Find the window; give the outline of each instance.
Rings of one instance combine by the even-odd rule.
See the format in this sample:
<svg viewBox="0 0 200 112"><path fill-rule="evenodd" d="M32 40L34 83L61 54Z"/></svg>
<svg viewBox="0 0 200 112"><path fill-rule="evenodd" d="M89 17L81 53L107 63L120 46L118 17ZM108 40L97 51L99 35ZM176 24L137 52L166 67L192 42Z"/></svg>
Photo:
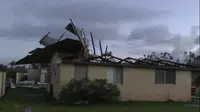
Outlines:
<svg viewBox="0 0 200 112"><path fill-rule="evenodd" d="M48 70L52 75L56 75L56 65L51 65L48 69Z"/></svg>
<svg viewBox="0 0 200 112"><path fill-rule="evenodd" d="M123 84L123 68L121 67L117 67L113 69L115 70L114 74L115 72L114 77L114 83L119 84Z"/></svg>
<svg viewBox="0 0 200 112"><path fill-rule="evenodd" d="M56 68L58 67L54 66L52 68L52 74L55 75L56 75Z"/></svg>
<svg viewBox="0 0 200 112"><path fill-rule="evenodd" d="M88 70L88 66L80 65L75 65L75 67L74 76L75 80L80 80L84 78L87 78Z"/></svg>
<svg viewBox="0 0 200 112"><path fill-rule="evenodd" d="M164 79L165 76L165 71L163 70L155 70L155 84L164 84L165 80L164 82L165 78Z"/></svg>
<svg viewBox="0 0 200 112"><path fill-rule="evenodd" d="M155 70L155 84L175 84L176 82L176 71L174 70Z"/></svg>
<svg viewBox="0 0 200 112"><path fill-rule="evenodd" d="M107 78L109 83L123 84L123 68L121 67L109 67L107 73Z"/></svg>
<svg viewBox="0 0 200 112"><path fill-rule="evenodd" d="M192 86L200 86L200 72L198 71L193 71L192 74Z"/></svg>
<svg viewBox="0 0 200 112"><path fill-rule="evenodd" d="M49 73L45 76L48 78L45 78L47 83L51 83L51 74Z"/></svg>

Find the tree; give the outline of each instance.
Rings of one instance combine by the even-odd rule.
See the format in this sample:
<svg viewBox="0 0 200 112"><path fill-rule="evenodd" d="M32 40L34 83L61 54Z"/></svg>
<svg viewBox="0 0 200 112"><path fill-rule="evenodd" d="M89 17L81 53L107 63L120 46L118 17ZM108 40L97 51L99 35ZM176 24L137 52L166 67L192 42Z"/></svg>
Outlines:
<svg viewBox="0 0 200 112"><path fill-rule="evenodd" d="M2 64L0 64L0 71L5 71L7 68L7 66Z"/></svg>
<svg viewBox="0 0 200 112"><path fill-rule="evenodd" d="M200 56L192 52L186 52L184 53L185 55L185 62L190 65L192 65L198 67L200 66ZM193 71L192 78L193 78L192 83L192 85L196 86L200 86L200 75L198 71L197 72Z"/></svg>
<svg viewBox="0 0 200 112"><path fill-rule="evenodd" d="M197 66L200 66L200 55L196 55L195 53L191 52L184 52L184 54L185 60L184 60L186 64ZM171 61L173 60L173 56L171 56L171 54L167 52L160 53L159 55L154 52L153 52L149 55L143 55L144 57L144 59L159 60L164 60ZM179 60L179 59L177 59L176 61L178 64Z"/></svg>
<svg viewBox="0 0 200 112"><path fill-rule="evenodd" d="M186 52L184 53L185 57L185 61L186 63L191 65L200 66L200 56L195 54L196 53L190 52Z"/></svg>
<svg viewBox="0 0 200 112"><path fill-rule="evenodd" d="M160 53L160 58L166 60L173 60L173 58L170 53L166 52L162 53Z"/></svg>
<svg viewBox="0 0 200 112"><path fill-rule="evenodd" d="M144 58L148 59L157 60L163 59L161 60L169 60L169 61L173 59L173 58L170 53L166 52L161 53L158 55L154 52L153 52L149 55L144 55L143 54Z"/></svg>
<svg viewBox="0 0 200 112"><path fill-rule="evenodd" d="M14 61L12 61L8 64L11 66L12 69L13 67L14 66L16 62Z"/></svg>

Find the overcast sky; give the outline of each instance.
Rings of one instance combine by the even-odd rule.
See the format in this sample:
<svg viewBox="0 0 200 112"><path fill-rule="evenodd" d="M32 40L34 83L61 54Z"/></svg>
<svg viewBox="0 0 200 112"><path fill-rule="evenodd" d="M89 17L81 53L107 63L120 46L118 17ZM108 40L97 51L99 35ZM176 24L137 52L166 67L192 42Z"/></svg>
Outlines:
<svg viewBox="0 0 200 112"><path fill-rule="evenodd" d="M76 26L83 28L87 32L93 32L94 38L102 40L103 45L109 45L109 50L113 51L114 55L121 57L131 56L132 57L137 57L152 52L164 52L166 51L171 52L179 42L180 38L185 42L191 40L190 35L190 27L199 25L199 0L47 0L0 0L0 12L1 16L0 27L0 62L5 64L13 60L17 60L24 57L28 51L40 46L38 41L48 32L51 31L50 36L57 38L65 31L64 27L69 23L69 18L72 18ZM69 37L67 33L64 37Z"/></svg>

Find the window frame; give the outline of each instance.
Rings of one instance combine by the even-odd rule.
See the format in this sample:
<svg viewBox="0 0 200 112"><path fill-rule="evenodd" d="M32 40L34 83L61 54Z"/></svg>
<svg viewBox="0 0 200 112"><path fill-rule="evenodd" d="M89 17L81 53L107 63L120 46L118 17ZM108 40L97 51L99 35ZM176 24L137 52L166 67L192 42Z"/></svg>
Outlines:
<svg viewBox="0 0 200 112"><path fill-rule="evenodd" d="M88 69L89 71L88 65L76 65L74 67L74 80L78 80L77 81L81 80L85 78L88 78ZM77 66L80 67L86 67L86 76L81 79L77 79L76 76L76 68Z"/></svg>
<svg viewBox="0 0 200 112"><path fill-rule="evenodd" d="M124 71L123 67L113 67L113 83L118 84L123 84L123 75L124 77L123 71ZM117 69L122 71L121 72L120 74L117 73ZM118 78L116 77L120 77L120 81L116 79ZM119 75L121 76L116 76Z"/></svg>
<svg viewBox="0 0 200 112"><path fill-rule="evenodd" d="M161 69L155 69L155 84L165 84L165 71ZM159 74L159 72L164 72L164 74ZM160 78L161 76L161 80ZM157 77L157 75L158 75L158 76ZM160 79L157 79L158 78ZM158 80L158 81L157 82L157 80Z"/></svg>
<svg viewBox="0 0 200 112"><path fill-rule="evenodd" d="M176 70L172 69L155 69L155 82L153 82L157 85L158 84L171 84L176 85ZM169 83L169 81L167 81L167 72L170 72L168 71L173 71L173 80L172 78L173 82L172 80L173 83ZM156 76L158 75L164 75L163 78L163 83L159 83L159 80L158 82ZM156 75L157 71L161 71L165 73L163 74L157 74ZM161 82L161 81L160 80L160 82Z"/></svg>
<svg viewBox="0 0 200 112"><path fill-rule="evenodd" d="M165 70L165 84L172 84L176 85L176 70L170 69L169 70ZM169 83L171 82L167 80L167 72L172 72L173 73L172 77L173 75L172 83Z"/></svg>

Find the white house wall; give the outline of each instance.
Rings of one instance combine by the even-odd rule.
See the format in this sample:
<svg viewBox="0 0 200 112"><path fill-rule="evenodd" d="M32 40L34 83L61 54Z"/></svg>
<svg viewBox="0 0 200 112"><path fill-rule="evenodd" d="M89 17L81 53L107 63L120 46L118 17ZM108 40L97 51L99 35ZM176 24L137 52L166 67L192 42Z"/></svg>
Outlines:
<svg viewBox="0 0 200 112"><path fill-rule="evenodd" d="M57 53L53 53L55 54L53 55L50 63L49 62L50 67L52 65L60 64L61 63L61 59L57 56Z"/></svg>
<svg viewBox="0 0 200 112"><path fill-rule="evenodd" d="M5 95L5 91L6 79L6 73L5 72L1 72L0 70L0 97L4 96Z"/></svg>

